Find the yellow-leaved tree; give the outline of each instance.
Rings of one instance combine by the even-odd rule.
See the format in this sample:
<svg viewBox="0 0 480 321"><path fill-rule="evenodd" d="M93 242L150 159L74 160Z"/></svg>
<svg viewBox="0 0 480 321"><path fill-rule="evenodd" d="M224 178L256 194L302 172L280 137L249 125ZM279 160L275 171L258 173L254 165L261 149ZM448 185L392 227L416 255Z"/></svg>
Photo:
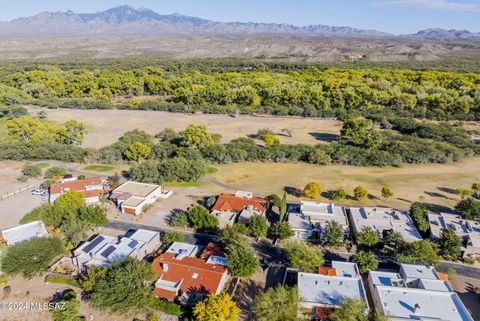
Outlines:
<svg viewBox="0 0 480 321"><path fill-rule="evenodd" d="M218 295L212 293L207 296L205 300L198 302L193 309L193 313L195 320L200 321L237 321L240 310L231 299L230 295L222 292Z"/></svg>

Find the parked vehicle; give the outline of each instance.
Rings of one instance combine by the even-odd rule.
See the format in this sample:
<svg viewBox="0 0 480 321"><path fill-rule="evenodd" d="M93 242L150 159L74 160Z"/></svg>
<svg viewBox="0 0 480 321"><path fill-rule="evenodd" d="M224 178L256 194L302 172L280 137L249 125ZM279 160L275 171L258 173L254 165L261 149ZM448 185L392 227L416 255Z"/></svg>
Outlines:
<svg viewBox="0 0 480 321"><path fill-rule="evenodd" d="M31 191L32 196L33 195L38 195L43 196L47 195L47 191L45 189L41 188L38 188Z"/></svg>

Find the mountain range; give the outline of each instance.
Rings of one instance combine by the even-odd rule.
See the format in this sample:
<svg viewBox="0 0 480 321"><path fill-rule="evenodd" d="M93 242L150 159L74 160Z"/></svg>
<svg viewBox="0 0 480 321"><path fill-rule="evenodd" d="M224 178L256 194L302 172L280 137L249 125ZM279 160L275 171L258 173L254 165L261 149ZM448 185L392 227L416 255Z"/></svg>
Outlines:
<svg viewBox="0 0 480 321"><path fill-rule="evenodd" d="M76 13L72 11L60 12L43 12L33 16L20 18L0 23L0 35L82 35L105 34L155 35L208 34L222 35L235 34L250 35L273 34L302 35L354 36L379 37L393 37L394 35L374 30L363 30L346 26L340 27L321 25L295 26L290 24L239 22L220 22L177 14L162 15L149 9L141 8L137 9L125 5L94 13ZM463 30L427 29L405 37L440 39L465 38L480 38L480 33L473 33Z"/></svg>

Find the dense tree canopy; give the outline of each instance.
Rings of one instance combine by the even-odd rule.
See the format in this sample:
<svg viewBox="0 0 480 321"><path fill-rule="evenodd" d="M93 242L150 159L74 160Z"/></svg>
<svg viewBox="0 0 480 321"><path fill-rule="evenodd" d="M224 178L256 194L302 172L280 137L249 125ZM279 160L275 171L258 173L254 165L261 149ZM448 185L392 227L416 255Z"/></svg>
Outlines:
<svg viewBox="0 0 480 321"><path fill-rule="evenodd" d="M298 288L292 288L279 286L275 287L271 287L264 293L260 294L255 298L252 310L259 321L297 321L298 305L299 301Z"/></svg>
<svg viewBox="0 0 480 321"><path fill-rule="evenodd" d="M143 310L146 306L152 290L151 285L151 281L153 274L151 267L146 261L140 261L129 257L114 262L107 268L105 273L97 278L93 285L90 297L93 306L101 310L125 314L129 312Z"/></svg>
<svg viewBox="0 0 480 321"><path fill-rule="evenodd" d="M193 309L193 313L195 320L200 321L237 321L240 310L235 304L229 295L225 293L222 293L218 295L214 293L210 293L205 299L199 302L195 305Z"/></svg>
<svg viewBox="0 0 480 321"><path fill-rule="evenodd" d="M31 240L18 243L10 247L6 255L2 260L2 271L7 274L12 275L20 274L29 278L39 273L45 272L52 263L54 263L54 259L63 253L64 249L62 242L60 239L52 237L44 237L40 238L35 238Z"/></svg>
<svg viewBox="0 0 480 321"><path fill-rule="evenodd" d="M285 251L287 255L289 262L290 267L292 267L304 272L315 272L319 267L323 266L324 262L324 254L320 249L313 245L300 241L289 241L285 247Z"/></svg>

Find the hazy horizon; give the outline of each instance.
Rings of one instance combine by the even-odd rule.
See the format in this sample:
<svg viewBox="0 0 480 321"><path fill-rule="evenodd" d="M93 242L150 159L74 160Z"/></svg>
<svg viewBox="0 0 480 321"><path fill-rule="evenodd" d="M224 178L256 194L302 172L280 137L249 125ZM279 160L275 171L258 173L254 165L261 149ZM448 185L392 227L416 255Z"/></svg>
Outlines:
<svg viewBox="0 0 480 321"><path fill-rule="evenodd" d="M25 0L17 0L4 6L0 15L0 21L8 21L21 17L31 16L46 11L66 11L71 10L77 13L89 13L101 11L122 5L127 5L137 8L144 7L162 14L177 13L216 21L229 22L247 22L286 23L300 26L315 25L348 26L361 29L369 29L396 34L406 34L429 28L458 29L466 29L472 32L480 32L480 1L462 0L351 0L338 1L328 0L317 1L313 0L265 0L261 1L247 0L231 0L227 2L219 0L178 0L174 2L162 0L139 0L135 1L121 0L108 0L100 1L86 0L78 2L47 0L43 1Z"/></svg>

